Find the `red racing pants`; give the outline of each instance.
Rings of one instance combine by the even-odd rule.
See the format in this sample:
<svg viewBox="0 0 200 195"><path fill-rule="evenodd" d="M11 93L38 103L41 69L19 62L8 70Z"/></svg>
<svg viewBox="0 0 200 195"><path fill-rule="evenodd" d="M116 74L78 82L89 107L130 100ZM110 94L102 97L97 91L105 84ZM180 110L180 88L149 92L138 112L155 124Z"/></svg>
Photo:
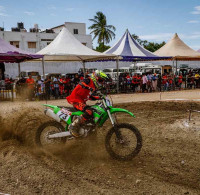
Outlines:
<svg viewBox="0 0 200 195"><path fill-rule="evenodd" d="M88 120L93 119L93 111L91 107L81 102L75 102L74 104L73 102L73 107L77 110L84 112L82 116L83 116L83 119L87 121Z"/></svg>

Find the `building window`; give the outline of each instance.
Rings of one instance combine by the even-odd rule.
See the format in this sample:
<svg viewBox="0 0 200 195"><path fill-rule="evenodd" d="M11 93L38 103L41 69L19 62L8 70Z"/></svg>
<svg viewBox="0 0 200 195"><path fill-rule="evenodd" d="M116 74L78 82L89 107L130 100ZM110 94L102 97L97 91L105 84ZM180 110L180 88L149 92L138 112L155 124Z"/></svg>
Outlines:
<svg viewBox="0 0 200 195"><path fill-rule="evenodd" d="M78 34L78 29L74 29L74 34Z"/></svg>
<svg viewBox="0 0 200 195"><path fill-rule="evenodd" d="M86 46L88 44L85 43L81 43Z"/></svg>
<svg viewBox="0 0 200 195"><path fill-rule="evenodd" d="M50 42L54 40L52 39L41 39L41 41L50 41Z"/></svg>
<svg viewBox="0 0 200 195"><path fill-rule="evenodd" d="M28 42L28 48L36 48L36 42Z"/></svg>
<svg viewBox="0 0 200 195"><path fill-rule="evenodd" d="M18 48L19 48L19 41L10 41L10 44Z"/></svg>

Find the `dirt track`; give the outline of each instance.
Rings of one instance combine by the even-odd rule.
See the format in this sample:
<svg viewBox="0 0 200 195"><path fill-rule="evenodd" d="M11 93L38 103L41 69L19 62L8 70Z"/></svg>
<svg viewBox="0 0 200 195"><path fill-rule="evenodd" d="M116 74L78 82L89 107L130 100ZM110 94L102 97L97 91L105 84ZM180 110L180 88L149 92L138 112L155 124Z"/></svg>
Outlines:
<svg viewBox="0 0 200 195"><path fill-rule="evenodd" d="M15 104L5 110L1 108L0 115L0 122L4 127L1 124L1 132L11 130L19 135L19 137L7 140L13 133L1 136L3 140L0 145L0 192L12 194L193 194L200 194L200 141L199 114L192 114L192 121L189 125L185 122L189 114L185 111L192 107L196 109L200 109L200 104L192 102L144 102L142 103L129 103L117 105L131 111L135 114L137 118L133 119L125 115L120 115L119 120L128 122L133 124L140 130L143 137L143 146L142 150L137 157L130 162L119 162L111 159L105 150L104 143L105 134L111 125L108 122L98 133L97 138L93 141L87 139L80 141L72 141L61 148L57 147L51 150L51 153L38 148L26 146L20 142L20 136L24 136L24 133L30 132L26 138L30 139L33 130L38 124L42 122L43 113L39 110L40 104L36 103L25 103ZM31 115L23 111L26 107L30 107L29 112L36 113Z"/></svg>

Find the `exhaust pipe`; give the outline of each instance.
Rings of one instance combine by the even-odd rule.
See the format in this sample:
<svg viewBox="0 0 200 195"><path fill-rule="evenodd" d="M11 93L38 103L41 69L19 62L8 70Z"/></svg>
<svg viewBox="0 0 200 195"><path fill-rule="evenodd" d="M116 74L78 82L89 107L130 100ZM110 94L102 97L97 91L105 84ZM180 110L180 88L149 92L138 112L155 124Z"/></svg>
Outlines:
<svg viewBox="0 0 200 195"><path fill-rule="evenodd" d="M62 132L53 134L48 136L48 138L56 138L67 137L72 136L70 132L68 131L66 132Z"/></svg>
<svg viewBox="0 0 200 195"><path fill-rule="evenodd" d="M58 122L62 121L61 120L58 115L57 115L50 109L46 109L44 112L46 115L52 118Z"/></svg>

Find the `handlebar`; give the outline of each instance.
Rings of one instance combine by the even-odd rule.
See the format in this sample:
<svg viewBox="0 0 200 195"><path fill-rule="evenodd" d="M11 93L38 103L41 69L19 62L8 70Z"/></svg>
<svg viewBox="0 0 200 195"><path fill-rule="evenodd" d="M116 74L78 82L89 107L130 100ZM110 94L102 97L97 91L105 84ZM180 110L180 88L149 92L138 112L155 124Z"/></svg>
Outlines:
<svg viewBox="0 0 200 195"><path fill-rule="evenodd" d="M96 91L96 93L101 99L105 99L105 95L100 92L102 91Z"/></svg>

